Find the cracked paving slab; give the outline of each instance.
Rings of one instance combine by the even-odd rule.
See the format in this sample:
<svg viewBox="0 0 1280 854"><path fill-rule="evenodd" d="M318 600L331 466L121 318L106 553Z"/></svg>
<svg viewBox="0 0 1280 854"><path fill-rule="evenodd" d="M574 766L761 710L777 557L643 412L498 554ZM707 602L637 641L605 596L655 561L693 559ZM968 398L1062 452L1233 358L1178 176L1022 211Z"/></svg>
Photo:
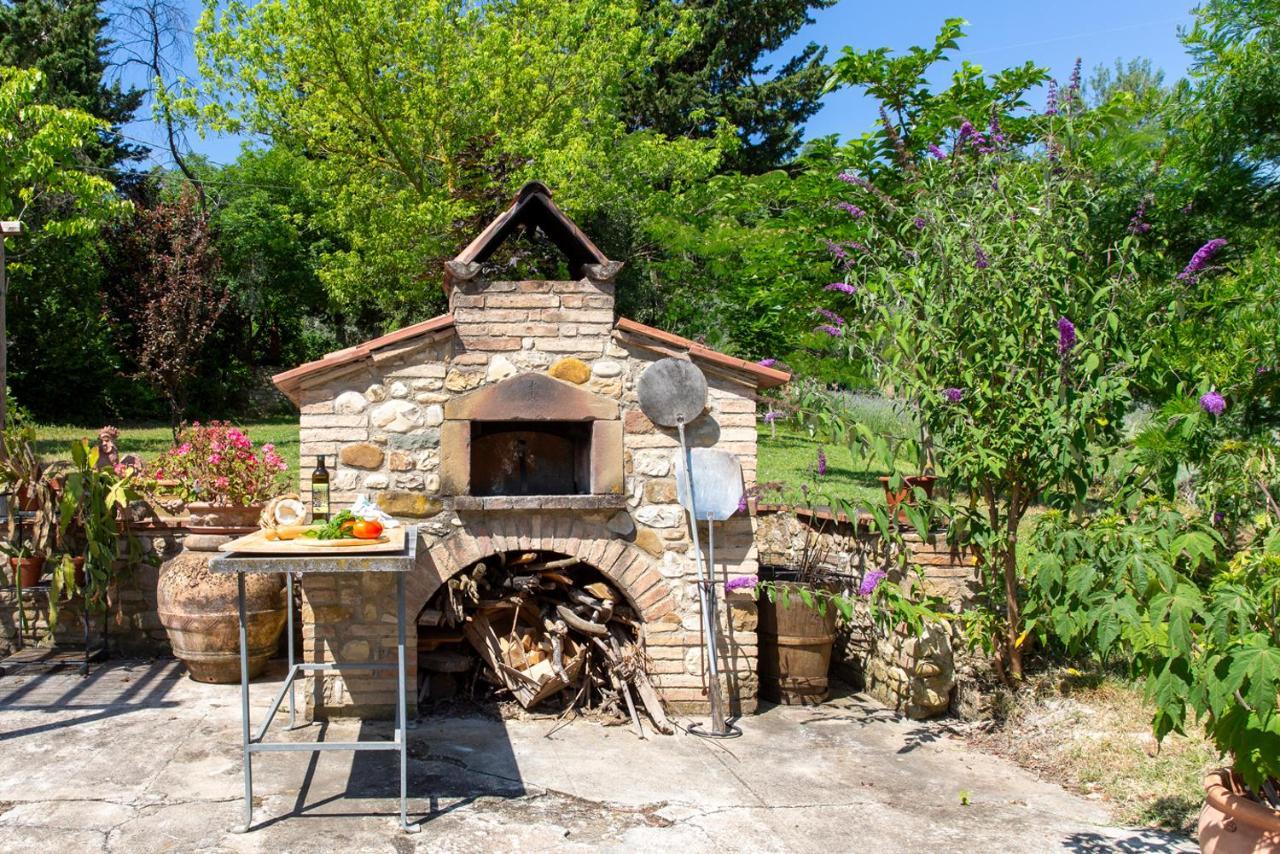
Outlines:
<svg viewBox="0 0 1280 854"><path fill-rule="evenodd" d="M630 729L582 721L557 727L552 720L499 721L480 717L427 718L410 734L409 811L423 832L409 837L396 829L398 773L394 753L260 754L254 761L256 830L232 835L242 804L238 687L195 684L171 661L110 663L83 680L73 672L0 678L0 852L40 850L123 852L397 852L555 851L818 852L857 849L877 851L1195 851L1189 841L1162 833L1114 827L1104 809L950 737L942 725L907 721L858 696L843 697L821 708L774 708L742 721L742 738L714 742L684 735L637 740ZM337 721L286 732L283 715L272 728L272 740L299 741L391 737L387 722ZM253 684L253 705L258 721L279 684L280 669Z"/></svg>

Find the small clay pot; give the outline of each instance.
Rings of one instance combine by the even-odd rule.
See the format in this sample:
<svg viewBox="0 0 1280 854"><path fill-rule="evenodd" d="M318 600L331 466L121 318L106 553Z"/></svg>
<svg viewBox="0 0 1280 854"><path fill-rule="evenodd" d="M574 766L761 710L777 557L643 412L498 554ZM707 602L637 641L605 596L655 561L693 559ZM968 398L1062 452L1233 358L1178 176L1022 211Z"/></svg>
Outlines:
<svg viewBox="0 0 1280 854"><path fill-rule="evenodd" d="M896 491L891 488L892 477L882 476L879 479L885 495L890 515L899 517L898 521L905 521L905 517L897 511L904 504L909 507L915 506L916 502L914 490L917 486L923 490L928 498L932 498L936 477L932 475L903 476L901 487Z"/></svg>
<svg viewBox="0 0 1280 854"><path fill-rule="evenodd" d="M10 557L10 566L13 573L20 576L21 585L24 589L38 586L42 577L46 560L44 556L37 555L28 557Z"/></svg>
<svg viewBox="0 0 1280 854"><path fill-rule="evenodd" d="M1243 782L1233 771L1221 769L1206 776L1203 783L1206 793L1206 803L1200 815L1198 830L1198 840L1204 854L1260 854L1280 851L1280 813L1247 796Z"/></svg>

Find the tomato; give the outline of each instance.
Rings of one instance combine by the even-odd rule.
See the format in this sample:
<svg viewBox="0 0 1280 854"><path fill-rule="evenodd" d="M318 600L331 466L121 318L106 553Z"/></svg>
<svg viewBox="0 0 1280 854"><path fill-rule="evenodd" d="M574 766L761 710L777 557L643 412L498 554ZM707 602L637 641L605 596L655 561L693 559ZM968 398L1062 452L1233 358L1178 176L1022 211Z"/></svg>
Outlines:
<svg viewBox="0 0 1280 854"><path fill-rule="evenodd" d="M361 520L353 519L344 519L339 525L339 530L342 535L354 535L354 526Z"/></svg>
<svg viewBox="0 0 1280 854"><path fill-rule="evenodd" d="M381 536L383 529L383 524L376 520L371 520L359 519L354 522L352 529L352 535L359 539L375 539Z"/></svg>

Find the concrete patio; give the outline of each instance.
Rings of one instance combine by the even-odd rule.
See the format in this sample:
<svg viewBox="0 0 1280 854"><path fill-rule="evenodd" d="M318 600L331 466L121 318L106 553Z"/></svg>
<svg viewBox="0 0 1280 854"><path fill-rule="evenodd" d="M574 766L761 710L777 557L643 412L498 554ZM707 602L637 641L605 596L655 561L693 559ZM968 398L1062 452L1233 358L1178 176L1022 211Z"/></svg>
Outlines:
<svg viewBox="0 0 1280 854"><path fill-rule="evenodd" d="M239 689L192 683L174 661L110 663L83 679L73 672L0 677L0 851L265 851L749 851L1195 851L1190 843L1164 834L1113 827L1104 808L1037 779L1000 759L971 750L939 726L902 719L854 694L817 709L775 707L743 721L743 738L715 743L681 734L638 741L631 730L582 721L557 728L553 720L500 721L487 717L427 718L411 733L410 814L422 826L419 835L406 835L395 829L397 775L392 753L277 754L255 758L256 830L243 836L229 833L241 811ZM389 732L384 725L352 722L274 731L274 738L347 740ZM278 683L278 674L253 683L255 709L264 709Z"/></svg>

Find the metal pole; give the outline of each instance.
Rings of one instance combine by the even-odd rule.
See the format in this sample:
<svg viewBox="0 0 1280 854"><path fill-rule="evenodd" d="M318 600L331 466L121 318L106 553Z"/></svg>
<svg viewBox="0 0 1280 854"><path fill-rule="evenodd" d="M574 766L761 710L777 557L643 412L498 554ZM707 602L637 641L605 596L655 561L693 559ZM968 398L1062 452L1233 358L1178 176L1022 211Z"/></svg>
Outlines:
<svg viewBox="0 0 1280 854"><path fill-rule="evenodd" d="M245 574L240 570L237 574L237 583L241 684L242 730L244 777L244 825L238 832L248 832L252 823L252 776L250 742L249 655L248 654L245 585Z"/></svg>
<svg viewBox="0 0 1280 854"><path fill-rule="evenodd" d="M407 749L406 678L405 573L397 572L397 739L399 747L400 783L400 823L402 830L408 833L417 833L420 829L416 826L410 827L407 818Z"/></svg>
<svg viewBox="0 0 1280 854"><path fill-rule="evenodd" d="M288 638L287 647L288 653L289 705L290 721L289 730L296 729L295 690L295 676L294 669L295 663L294 612L295 604L293 584L293 572L286 572L287 585L287 626Z"/></svg>
<svg viewBox="0 0 1280 854"><path fill-rule="evenodd" d="M717 652L714 616L709 613L707 574L704 567L696 514L690 451L687 444L683 419L677 423L686 483L686 509L689 519L696 559L700 605L702 610L704 630L706 635L709 664L709 697L711 709L711 732L715 735L722 735L726 733L725 719L716 658Z"/></svg>
<svg viewBox="0 0 1280 854"><path fill-rule="evenodd" d="M22 234L22 223L17 221L0 221L0 431L7 426L7 287L5 243L7 237ZM0 495L0 514L7 516L8 510L8 501L4 495ZM19 649L21 646L21 638L19 633Z"/></svg>

